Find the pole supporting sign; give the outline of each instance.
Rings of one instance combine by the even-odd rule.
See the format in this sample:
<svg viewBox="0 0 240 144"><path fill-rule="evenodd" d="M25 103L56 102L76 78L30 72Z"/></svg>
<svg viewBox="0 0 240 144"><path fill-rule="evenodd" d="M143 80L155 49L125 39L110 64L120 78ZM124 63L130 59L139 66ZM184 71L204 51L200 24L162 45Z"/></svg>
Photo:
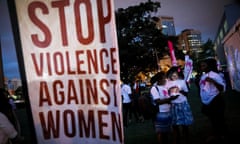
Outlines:
<svg viewBox="0 0 240 144"><path fill-rule="evenodd" d="M15 3L21 48L22 58L24 65L24 74L26 78L27 92L30 104L37 143L42 144L96 144L105 143L103 144L123 143L123 132L121 108L120 83L119 58L114 10L114 5L112 0L15 0Z"/></svg>

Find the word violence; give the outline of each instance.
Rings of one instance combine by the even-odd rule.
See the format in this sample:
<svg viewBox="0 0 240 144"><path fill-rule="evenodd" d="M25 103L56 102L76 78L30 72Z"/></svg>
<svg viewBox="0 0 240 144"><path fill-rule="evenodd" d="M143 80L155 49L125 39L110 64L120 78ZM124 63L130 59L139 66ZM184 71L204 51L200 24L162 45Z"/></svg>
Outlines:
<svg viewBox="0 0 240 144"><path fill-rule="evenodd" d="M40 77L47 74L50 76L54 75L55 76L59 76L67 74L70 75L82 75L97 74L101 73L106 74L112 73L110 74L116 74L118 73L117 62L117 54L116 56L117 49L115 48L105 49L107 48L101 48L103 49L98 49L98 52L96 49L90 50L78 50L74 52L76 53L70 55L68 51L64 53L60 52L48 53L50 52L35 54L37 53L32 53L31 56L34 67L36 74Z"/></svg>

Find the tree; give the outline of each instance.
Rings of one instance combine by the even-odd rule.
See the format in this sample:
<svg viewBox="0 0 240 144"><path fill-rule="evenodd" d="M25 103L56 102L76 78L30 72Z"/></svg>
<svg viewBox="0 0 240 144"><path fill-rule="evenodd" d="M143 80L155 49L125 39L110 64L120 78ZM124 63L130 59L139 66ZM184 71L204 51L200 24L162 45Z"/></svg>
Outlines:
<svg viewBox="0 0 240 144"><path fill-rule="evenodd" d="M119 51L120 58L121 78L133 79L135 75L141 71L149 71L153 69L157 69L157 57L160 57L166 53L168 53L167 42L167 37L161 33L161 30L156 27L157 18L151 16L152 13L157 12L158 8L160 8L160 2L153 2L150 0L145 3L140 3L140 5L128 7L129 8L123 9L121 8L116 11L116 18L118 39Z"/></svg>
<svg viewBox="0 0 240 144"><path fill-rule="evenodd" d="M200 61L207 58L211 57L215 57L216 54L214 49L214 45L211 39L208 39L206 43L205 41L205 43L201 45L202 51L201 53L200 51L198 58L194 57L193 58L193 64L194 70L199 71L199 69L198 65L199 61Z"/></svg>
<svg viewBox="0 0 240 144"><path fill-rule="evenodd" d="M201 46L203 51L199 54L199 59L203 59L209 57L215 57L216 53L215 55L214 45L211 39L208 39L206 43L205 43Z"/></svg>

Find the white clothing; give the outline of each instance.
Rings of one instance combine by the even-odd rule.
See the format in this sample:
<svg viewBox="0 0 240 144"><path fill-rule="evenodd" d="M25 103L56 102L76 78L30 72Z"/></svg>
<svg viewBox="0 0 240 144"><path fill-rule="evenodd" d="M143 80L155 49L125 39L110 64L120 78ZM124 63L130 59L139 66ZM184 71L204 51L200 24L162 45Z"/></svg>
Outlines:
<svg viewBox="0 0 240 144"><path fill-rule="evenodd" d="M191 81L190 80L193 68L193 62L189 57L188 55L185 55L185 59L184 74L184 80L187 82Z"/></svg>
<svg viewBox="0 0 240 144"><path fill-rule="evenodd" d="M210 82L205 81L205 80L207 77L211 78L216 81L216 82L224 87L224 92L226 87L225 81L221 75L215 72L211 71L202 75L199 83L200 87L200 94L202 102L207 105L208 104L216 97L214 96L217 96L220 92L214 84Z"/></svg>
<svg viewBox="0 0 240 144"><path fill-rule="evenodd" d="M135 82L133 88L135 91L138 87L139 89L139 85L138 82Z"/></svg>
<svg viewBox="0 0 240 144"><path fill-rule="evenodd" d="M0 144L7 144L9 138L12 139L16 137L17 136L17 132L13 125L11 123L8 119L4 114L0 112Z"/></svg>
<svg viewBox="0 0 240 144"><path fill-rule="evenodd" d="M174 81L169 80L166 85L166 86L169 90L171 87L177 87L179 90L180 91L188 92L189 91L185 80L179 79L178 80L174 80ZM177 93L170 93L170 96L179 95L177 99L176 97L176 99L171 101L173 103L181 103L185 101L187 101L186 95L185 97L182 93L178 92L175 92Z"/></svg>
<svg viewBox="0 0 240 144"><path fill-rule="evenodd" d="M126 84L123 84L121 88L121 94L123 97L123 103L130 103L131 101L130 95L132 94L132 91L130 86Z"/></svg>
<svg viewBox="0 0 240 144"><path fill-rule="evenodd" d="M150 89L151 96L152 94L153 100L161 99L159 100L165 99L171 97L168 95L168 91L166 87L157 85L158 86L152 86L151 91ZM159 105L159 112L169 112L170 110L170 104L164 103L166 104L163 104ZM158 89L155 88L157 87Z"/></svg>

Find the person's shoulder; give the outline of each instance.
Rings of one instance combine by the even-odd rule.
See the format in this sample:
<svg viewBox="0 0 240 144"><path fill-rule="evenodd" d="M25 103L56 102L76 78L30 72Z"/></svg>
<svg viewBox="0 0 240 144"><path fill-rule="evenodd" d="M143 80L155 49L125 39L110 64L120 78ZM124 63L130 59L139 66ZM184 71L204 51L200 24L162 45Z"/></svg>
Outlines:
<svg viewBox="0 0 240 144"><path fill-rule="evenodd" d="M179 79L175 80L175 82L182 82L186 80L183 79Z"/></svg>
<svg viewBox="0 0 240 144"><path fill-rule="evenodd" d="M121 88L125 88L126 86L126 84L122 84Z"/></svg>
<svg viewBox="0 0 240 144"><path fill-rule="evenodd" d="M158 89L166 89L166 85L158 85Z"/></svg>
<svg viewBox="0 0 240 144"><path fill-rule="evenodd" d="M217 72L211 71L210 70L209 75L214 78L215 77L221 77L221 74Z"/></svg>
<svg viewBox="0 0 240 144"><path fill-rule="evenodd" d="M124 84L123 87L127 88L131 88L130 85L126 84Z"/></svg>
<svg viewBox="0 0 240 144"><path fill-rule="evenodd" d="M174 80L168 81L169 82L165 85L174 85L178 84L183 80L181 79L176 79L178 80Z"/></svg>
<svg viewBox="0 0 240 144"><path fill-rule="evenodd" d="M150 87L150 91L159 89L159 85L153 85Z"/></svg>
<svg viewBox="0 0 240 144"><path fill-rule="evenodd" d="M183 79L179 79L178 82L181 83L186 84L186 81Z"/></svg>
<svg viewBox="0 0 240 144"><path fill-rule="evenodd" d="M174 84L174 81L170 80L168 80L165 86L165 87L169 87Z"/></svg>
<svg viewBox="0 0 240 144"><path fill-rule="evenodd" d="M156 86L157 85L152 85L150 88L150 90L154 89Z"/></svg>

